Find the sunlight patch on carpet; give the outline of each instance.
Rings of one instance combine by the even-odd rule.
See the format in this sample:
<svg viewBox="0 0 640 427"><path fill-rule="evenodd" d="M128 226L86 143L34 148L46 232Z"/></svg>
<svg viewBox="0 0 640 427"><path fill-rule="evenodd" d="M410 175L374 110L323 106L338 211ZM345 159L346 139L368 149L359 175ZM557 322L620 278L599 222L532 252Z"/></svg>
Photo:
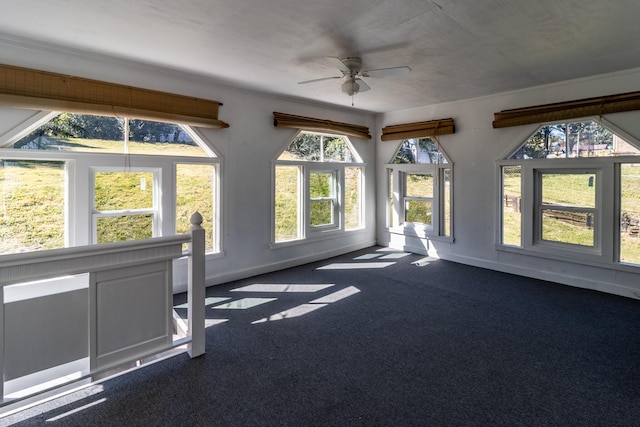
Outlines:
<svg viewBox="0 0 640 427"><path fill-rule="evenodd" d="M241 309L239 310L247 309L273 301L277 300L277 298L243 298L238 300L212 307L212 309Z"/></svg>
<svg viewBox="0 0 640 427"><path fill-rule="evenodd" d="M254 284L230 290L233 292L256 292L279 293L312 293L334 286L334 284Z"/></svg>
<svg viewBox="0 0 640 427"><path fill-rule="evenodd" d="M214 326L225 323L229 321L229 319L205 319L205 328L207 328L213 326Z"/></svg>
<svg viewBox="0 0 640 427"><path fill-rule="evenodd" d="M366 254L353 258L355 260L363 260L374 259L383 256L383 254L377 253L368 253L370 254Z"/></svg>
<svg viewBox="0 0 640 427"><path fill-rule="evenodd" d="M352 285L348 287L309 302L275 314L265 318L252 322L252 324L258 324L273 321L288 319L302 316L324 307L330 304L341 300L360 292L360 290Z"/></svg>
<svg viewBox="0 0 640 427"><path fill-rule="evenodd" d="M206 298L205 299L205 305L211 305L216 304L220 302L226 301L232 299L228 297L208 297ZM189 304L185 303L178 305L174 306L174 308L179 309L187 309Z"/></svg>
<svg viewBox="0 0 640 427"><path fill-rule="evenodd" d="M256 324L263 323L269 321L274 321L298 317L302 316L318 309L324 307L329 304L303 304L298 306L291 309L287 310L281 312L270 316L271 317L261 319L257 321L252 322L252 324Z"/></svg>
<svg viewBox="0 0 640 427"><path fill-rule="evenodd" d="M395 264L395 262L366 262L362 263L337 263L331 264L324 266L318 268L318 270L339 270L362 269L380 269L388 267Z"/></svg>
<svg viewBox="0 0 640 427"><path fill-rule="evenodd" d="M360 292L360 290L353 286L351 286L344 289L314 300L309 303L316 304L326 304L333 303L346 298L350 296Z"/></svg>
<svg viewBox="0 0 640 427"><path fill-rule="evenodd" d="M390 253L383 256L379 259L398 259L403 258L410 255L409 253L402 252L400 253Z"/></svg>

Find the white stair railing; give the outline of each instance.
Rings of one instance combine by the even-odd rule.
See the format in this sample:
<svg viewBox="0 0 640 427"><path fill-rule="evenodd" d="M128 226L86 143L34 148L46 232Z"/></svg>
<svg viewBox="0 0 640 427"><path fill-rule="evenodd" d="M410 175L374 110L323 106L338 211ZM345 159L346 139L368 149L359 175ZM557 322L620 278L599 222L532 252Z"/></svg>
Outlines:
<svg viewBox="0 0 640 427"><path fill-rule="evenodd" d="M140 240L0 256L0 369L4 377L0 382L0 405L5 405L143 358L186 344L190 357L196 357L205 353L205 313L204 252L205 230L201 227L202 217L197 211L191 218L192 227L188 234ZM183 338L174 338L173 285L173 260L185 256L182 249L184 243L189 243L188 258L188 335Z"/></svg>

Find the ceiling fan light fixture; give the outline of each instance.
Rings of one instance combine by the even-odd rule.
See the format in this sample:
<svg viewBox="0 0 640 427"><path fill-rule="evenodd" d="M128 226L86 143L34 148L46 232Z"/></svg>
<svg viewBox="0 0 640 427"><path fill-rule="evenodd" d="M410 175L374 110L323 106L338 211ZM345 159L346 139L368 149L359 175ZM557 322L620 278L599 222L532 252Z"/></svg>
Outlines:
<svg viewBox="0 0 640 427"><path fill-rule="evenodd" d="M360 88L359 84L354 80L356 79L347 79L341 86L342 92L350 96L352 96L358 93L360 89Z"/></svg>

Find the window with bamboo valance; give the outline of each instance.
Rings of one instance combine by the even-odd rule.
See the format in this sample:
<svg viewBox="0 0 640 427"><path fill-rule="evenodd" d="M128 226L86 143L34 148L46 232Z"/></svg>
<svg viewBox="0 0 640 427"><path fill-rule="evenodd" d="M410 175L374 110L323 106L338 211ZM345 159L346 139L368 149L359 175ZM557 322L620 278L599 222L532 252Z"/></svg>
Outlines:
<svg viewBox="0 0 640 427"><path fill-rule="evenodd" d="M83 114L108 115L215 128L227 128L228 124L218 119L219 102L215 101L104 82L72 76L11 66L0 64L0 105L22 108L51 111L60 111Z"/></svg>
<svg viewBox="0 0 640 427"><path fill-rule="evenodd" d="M555 103L522 108L506 110L494 113L493 128L499 128L517 126L529 124L554 122L574 119L636 110L640 110L640 91L621 94L590 98L579 100Z"/></svg>
<svg viewBox="0 0 640 427"><path fill-rule="evenodd" d="M295 128L304 130L330 133L334 133L366 139L371 139L368 127L359 125L307 117L275 112L274 113L274 126L279 127Z"/></svg>
<svg viewBox="0 0 640 427"><path fill-rule="evenodd" d="M427 121L396 125L387 126L382 129L381 141L402 140L412 138L416 138L431 137L455 133L455 126L453 118L449 118L445 119Z"/></svg>

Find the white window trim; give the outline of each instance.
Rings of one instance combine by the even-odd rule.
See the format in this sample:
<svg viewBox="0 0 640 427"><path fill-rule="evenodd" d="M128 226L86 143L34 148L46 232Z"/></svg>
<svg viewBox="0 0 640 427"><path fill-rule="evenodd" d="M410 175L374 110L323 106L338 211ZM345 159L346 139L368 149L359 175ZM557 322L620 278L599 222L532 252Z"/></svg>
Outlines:
<svg viewBox="0 0 640 427"><path fill-rule="evenodd" d="M365 217L364 208L366 172L366 165L360 155L346 135L309 131L300 129L293 138L286 143L272 162L271 171L271 221L270 248L272 249L304 244L321 240L335 238L342 235L364 232ZM276 214L275 210L276 182L276 166L298 167L298 193L299 197L298 228L299 238L285 241L276 241ZM311 227L310 218L309 175L312 172L336 172L335 201L334 205L335 224L324 226ZM361 227L357 228L345 229L345 172L347 168L361 168L359 207ZM278 160L279 156L286 151L293 141L302 133L321 136L320 146L321 156L321 161L301 160ZM345 162L323 161L323 145L325 136L342 138L353 156L353 162Z"/></svg>
<svg viewBox="0 0 640 427"><path fill-rule="evenodd" d="M95 166L97 167L90 166L90 188L88 212L90 213L91 229L91 233L90 240L92 244L97 244L97 223L99 218L125 216L152 215L152 237L157 237L163 235L161 230L160 211L161 202L160 198L161 176L162 168L144 168L132 167L122 171L122 167L114 168L115 167ZM152 183L150 183L152 191L152 207L120 210L108 210L100 211L96 209L95 202L95 175L102 172L114 173L125 172L148 172L152 173Z"/></svg>
<svg viewBox="0 0 640 427"><path fill-rule="evenodd" d="M364 186L366 163L325 162L272 160L271 211L271 249L303 244L320 240L334 238L339 234L347 234L363 232L365 217L363 212L364 200ZM275 242L275 171L277 166L297 167L299 175L299 193L300 197L299 214L299 239ZM310 172L335 172L337 183L336 190L337 210L336 225L311 227L310 223L309 188L309 176ZM345 168L361 168L360 203L361 227L347 230L344 225L345 219L344 204Z"/></svg>
<svg viewBox="0 0 640 427"><path fill-rule="evenodd" d="M617 262L620 222L616 213L619 209L619 174L615 165L621 163L640 163L640 156L614 157L567 159L498 160L497 179L500 196L497 201L497 228L495 248L499 251L523 254L621 270L637 272L638 266ZM595 172L599 174L596 180L596 212L597 218L595 224L599 229L595 231L595 248L557 242L541 241L536 226L537 207L536 202L537 194L536 171L567 173ZM521 238L522 246L517 246L502 244L503 207L502 180L502 166L521 166L521 199Z"/></svg>
<svg viewBox="0 0 640 427"><path fill-rule="evenodd" d="M444 220L445 192L441 185L444 170L449 170L452 185L449 204L453 215L453 165L449 163L415 164L399 163L401 164L386 164L388 186L388 171L392 169L393 179L393 206L392 213L394 226L389 227L390 221L387 222L387 230L391 233L449 242L453 242L453 224L450 224L449 236L446 235ZM432 201L432 223L428 224L405 222L405 200L404 191L405 181L404 177L405 173L418 174L431 174L433 178L433 198L418 198ZM416 199L414 196L409 198Z"/></svg>
<svg viewBox="0 0 640 427"><path fill-rule="evenodd" d="M307 235L314 233L331 231L343 228L344 220L344 203L342 203L344 196L342 189L343 187L344 171L326 167L327 163L321 163L317 169L314 165L308 165L305 169L305 193L304 197L306 201L305 206L305 224ZM311 174L330 174L332 181L330 185L332 190L332 196L317 198L312 198L310 194L310 178ZM332 216L333 222L329 224L324 224L316 226L311 225L311 204L315 201L330 201L332 204Z"/></svg>
<svg viewBox="0 0 640 427"><path fill-rule="evenodd" d="M216 157L181 157L135 154L124 155L120 154L61 151L51 151L0 149L0 158L11 160L62 161L66 163L65 208L65 246L74 246L93 244L93 191L92 170L155 170L159 172L160 191L155 191L158 196L162 194L158 209L162 214L161 226L157 231L158 236L175 235L175 164L208 164L216 166L216 177L220 177L220 159ZM221 251L220 234L219 229L214 230L214 249L208 248L207 259L212 256L217 257ZM216 210L218 216L222 210L220 203L220 178L216 180L217 191ZM219 227L220 217L214 219L214 224Z"/></svg>

